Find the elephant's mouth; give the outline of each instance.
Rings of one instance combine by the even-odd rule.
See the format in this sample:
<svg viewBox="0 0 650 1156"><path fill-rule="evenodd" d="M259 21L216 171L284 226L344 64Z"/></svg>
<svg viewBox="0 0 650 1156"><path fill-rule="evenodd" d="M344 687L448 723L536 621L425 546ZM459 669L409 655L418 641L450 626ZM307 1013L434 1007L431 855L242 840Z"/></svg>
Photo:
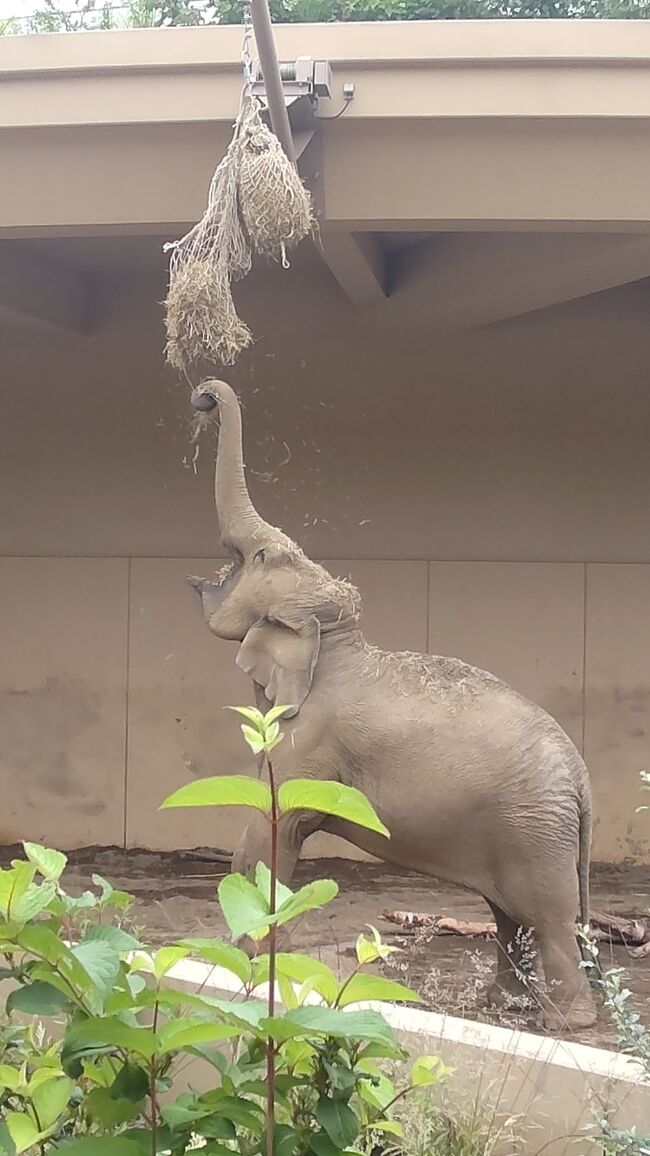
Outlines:
<svg viewBox="0 0 650 1156"><path fill-rule="evenodd" d="M213 581L216 590L222 591L226 585L235 575L238 568L235 562L228 562L223 565L215 574Z"/></svg>

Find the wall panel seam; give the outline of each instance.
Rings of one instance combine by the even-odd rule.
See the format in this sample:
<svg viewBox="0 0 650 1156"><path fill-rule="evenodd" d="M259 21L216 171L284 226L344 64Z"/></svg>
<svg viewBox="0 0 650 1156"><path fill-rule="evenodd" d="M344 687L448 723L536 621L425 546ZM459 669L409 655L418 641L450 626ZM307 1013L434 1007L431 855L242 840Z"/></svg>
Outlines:
<svg viewBox="0 0 650 1156"><path fill-rule="evenodd" d="M122 838L123 848L126 849L128 836L128 796L129 774L129 736L130 680L131 658L130 652L131 648L131 594L132 560L129 556L127 563L126 629L125 634L126 649L125 658L125 708L124 731L124 765L123 788L123 823Z"/></svg>

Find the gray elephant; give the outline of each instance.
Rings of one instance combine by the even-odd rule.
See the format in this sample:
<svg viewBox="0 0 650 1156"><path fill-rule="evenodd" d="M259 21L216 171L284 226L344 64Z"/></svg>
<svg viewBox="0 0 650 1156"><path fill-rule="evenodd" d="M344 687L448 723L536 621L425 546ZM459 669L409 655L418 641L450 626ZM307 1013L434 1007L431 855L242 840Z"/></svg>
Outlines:
<svg viewBox="0 0 650 1156"><path fill-rule="evenodd" d="M231 388L221 381L207 381L192 393L196 410L221 409L215 488L220 535L233 563L213 580L189 579L200 594L207 624L218 637L240 643L236 663L253 680L259 708L290 703L284 717L285 738L273 755L279 780L303 775L336 780L363 790L392 834L389 840L340 820L313 813L288 816L281 826L279 878L290 881L305 837L319 829L338 835L380 859L464 886L484 896L497 925L497 972L487 997L494 1004L522 996L523 986L517 963L516 929L534 927L545 973L547 993L541 1000L546 1027L576 1028L591 1025L597 1016L576 937L576 915L588 922L591 803L588 773L576 748L554 719L490 674L450 657L385 652L369 645L360 630L361 601L355 588L312 561L280 530L264 522L252 504L245 480L240 406ZM248 826L232 867L241 871L268 857L268 825L262 817Z"/></svg>

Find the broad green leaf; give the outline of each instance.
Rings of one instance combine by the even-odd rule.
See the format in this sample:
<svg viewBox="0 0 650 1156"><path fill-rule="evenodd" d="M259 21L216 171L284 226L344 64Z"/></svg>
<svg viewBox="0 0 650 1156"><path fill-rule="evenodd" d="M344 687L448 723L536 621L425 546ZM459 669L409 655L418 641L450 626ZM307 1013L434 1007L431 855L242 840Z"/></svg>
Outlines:
<svg viewBox="0 0 650 1156"><path fill-rule="evenodd" d="M17 988L10 992L6 1001L6 1010L9 1014L14 1011L19 1011L38 1016L50 1016L62 1010L69 1002L69 998L48 982L37 981Z"/></svg>
<svg viewBox="0 0 650 1156"><path fill-rule="evenodd" d="M158 1045L158 1052L162 1055L185 1048L232 1037L239 1034L241 1029L234 1025L187 1018L184 1018L166 1023L157 1033Z"/></svg>
<svg viewBox="0 0 650 1156"><path fill-rule="evenodd" d="M331 1141L341 1149L353 1144L359 1133L359 1123L356 1115L347 1103L341 1100L336 1100L321 1096L317 1105L315 1115L321 1127L325 1130Z"/></svg>
<svg viewBox="0 0 650 1156"><path fill-rule="evenodd" d="M0 913L10 921L21 919L15 913L15 908L32 884L36 871L35 865L25 861L14 861L12 867L6 870L0 870Z"/></svg>
<svg viewBox="0 0 650 1156"><path fill-rule="evenodd" d="M310 984L309 989L317 992L329 1002L334 1000L340 986L332 970L320 961L299 953L278 953L276 957L276 971L278 975L283 975L295 983ZM269 955L256 957L253 967L253 980L256 986L267 981L269 974ZM300 995L304 999L304 991Z"/></svg>
<svg viewBox="0 0 650 1156"><path fill-rule="evenodd" d="M126 911L131 907L134 901L133 895L121 890L117 890L102 876L94 873L91 877L94 885L101 890L100 903L108 905L116 908L121 911Z"/></svg>
<svg viewBox="0 0 650 1156"><path fill-rule="evenodd" d="M225 708L238 714L249 721L253 726L259 730L264 724L265 716L257 708L251 707L245 707L229 706Z"/></svg>
<svg viewBox="0 0 650 1156"><path fill-rule="evenodd" d="M251 979L251 963L245 953L231 944L215 939L190 938L183 940L181 945L188 948L191 954L199 956L203 960L216 966L222 967L230 971L245 984Z"/></svg>
<svg viewBox="0 0 650 1156"><path fill-rule="evenodd" d="M264 723L267 727L271 725L275 722L281 719L284 714L289 708L289 704L285 705L278 705L270 709L264 716Z"/></svg>
<svg viewBox="0 0 650 1156"><path fill-rule="evenodd" d="M241 1028L242 1025L252 1031L259 1036L263 1034L259 1028L261 1022L267 1014L267 1005L264 1001L250 999L239 1001L228 1000L215 997L203 997L206 1005L211 1008L220 1012L222 1020L226 1023L235 1025Z"/></svg>
<svg viewBox="0 0 650 1156"><path fill-rule="evenodd" d="M300 1007L283 1016L263 1020L259 1025L260 1029L278 1040L294 1037L317 1035L329 1035L339 1039L376 1041L388 1047L397 1047L393 1031L383 1017L375 1011L346 1012L341 1010L316 1005Z"/></svg>
<svg viewBox="0 0 650 1156"><path fill-rule="evenodd" d="M281 784L278 793L278 802L281 813L286 813L293 810L305 810L321 812L341 818L389 838L389 831L380 820L371 804L359 790L334 781L321 781L310 779L293 779Z"/></svg>
<svg viewBox="0 0 650 1156"><path fill-rule="evenodd" d="M382 1111L391 1103L395 1096L395 1088L391 1081L381 1073L369 1080L361 1080L359 1087L359 1094L365 1101L374 1107Z"/></svg>
<svg viewBox="0 0 650 1156"><path fill-rule="evenodd" d="M299 1007L299 1002L291 980L281 973L278 973L276 977L277 986L278 986L282 1003L285 1008L289 1010Z"/></svg>
<svg viewBox="0 0 650 1156"><path fill-rule="evenodd" d="M118 1098L114 1097L111 1090L101 1087L96 1087L88 1094L85 1100L85 1108L92 1120L104 1127L114 1127L132 1121L140 1115L140 1108L138 1104L127 1098Z"/></svg>
<svg viewBox="0 0 650 1156"><path fill-rule="evenodd" d="M142 946L139 940L119 927L109 924L99 924L89 928L84 936L83 943L92 943L101 942L106 944L115 951L119 953L124 953L138 950Z"/></svg>
<svg viewBox="0 0 650 1156"><path fill-rule="evenodd" d="M367 964L375 961L381 959L385 960L392 954L398 951L399 949L383 942L379 933L373 926L369 925L371 933L371 939L362 934L357 938L356 949L357 958L360 964Z"/></svg>
<svg viewBox="0 0 650 1156"><path fill-rule="evenodd" d="M32 978L48 982L68 994L69 988L64 981L71 981L80 991L87 991L91 985L91 978L73 952L57 934L45 923L23 926L17 934L17 941L23 949L44 960L51 967L42 966L32 972ZM54 966L61 975L55 974L50 970Z"/></svg>
<svg viewBox="0 0 650 1156"><path fill-rule="evenodd" d="M257 865L255 871L255 883L258 888L267 901L270 908L271 888L271 873L269 868L264 862L260 861ZM276 880L275 896L276 900L275 904L276 910L287 900L294 894L289 887Z"/></svg>
<svg viewBox="0 0 650 1156"><path fill-rule="evenodd" d="M56 1122L68 1103L75 1086L72 1080L65 1077L59 1077L43 1083L32 1092L31 1100L37 1117L43 1130L49 1130Z"/></svg>
<svg viewBox="0 0 650 1156"><path fill-rule="evenodd" d="M155 962L155 956L143 951L138 951L131 959L129 965L131 972L143 971L154 976Z"/></svg>
<svg viewBox="0 0 650 1156"><path fill-rule="evenodd" d="M172 968L189 954L189 949L179 945L177 946L163 947L155 952L154 961L154 974L157 980L161 980Z"/></svg>
<svg viewBox="0 0 650 1156"><path fill-rule="evenodd" d="M332 880L320 879L307 884L284 901L279 908L275 921L279 926L309 911L322 907L333 899L338 893L338 884Z"/></svg>
<svg viewBox="0 0 650 1156"><path fill-rule="evenodd" d="M92 983L104 997L112 991L119 972L120 961L118 952L106 942L99 940L81 942L71 948L74 957L89 977Z"/></svg>
<svg viewBox="0 0 650 1156"><path fill-rule="evenodd" d="M230 874L221 881L218 890L219 902L225 919L235 939L248 934L253 938L262 938L266 932L270 922L268 904L256 886L240 874Z"/></svg>
<svg viewBox="0 0 650 1156"><path fill-rule="evenodd" d="M36 1144L39 1138L39 1130L30 1116L25 1113L11 1111L5 1113L4 1120L6 1124L17 1155L25 1151Z"/></svg>
<svg viewBox="0 0 650 1156"><path fill-rule="evenodd" d="M29 861L34 864L39 873L47 880L55 882L59 880L67 863L67 858L62 852L46 848L38 844L29 842L23 842L24 851Z"/></svg>
<svg viewBox="0 0 650 1156"><path fill-rule="evenodd" d="M310 1138L310 1146L309 1151L315 1154L315 1156L343 1156L342 1151L338 1145L333 1144L326 1132L324 1130L313 1134Z"/></svg>
<svg viewBox="0 0 650 1156"><path fill-rule="evenodd" d="M102 1136L90 1135L69 1139L62 1140L57 1143L56 1152L63 1153L67 1156L143 1156L143 1145L121 1133L115 1136Z"/></svg>
<svg viewBox="0 0 650 1156"><path fill-rule="evenodd" d="M397 983L377 975L357 973L342 987L341 995L338 1001L338 1006L343 1007L353 1003L375 1000L386 1001L421 1002L421 997L415 992Z"/></svg>
<svg viewBox="0 0 650 1156"><path fill-rule="evenodd" d="M259 755L265 749L266 745L264 737L260 735L256 729L244 723L241 726L241 731L246 742L254 754Z"/></svg>
<svg viewBox="0 0 650 1156"><path fill-rule="evenodd" d="M110 1085L110 1095L116 1099L127 1099L137 1104L148 1094L149 1086L149 1072L138 1064L127 1062L121 1068Z"/></svg>
<svg viewBox="0 0 650 1156"><path fill-rule="evenodd" d="M34 919L38 915L46 911L56 894L56 885L52 882L46 881L39 885L35 884L30 886L22 897L16 902L12 903L11 911L13 919L25 923Z"/></svg>
<svg viewBox="0 0 650 1156"><path fill-rule="evenodd" d="M387 1119L385 1120L373 1120L372 1125L373 1130L387 1133L401 1137L404 1135L403 1125L399 1121Z"/></svg>
<svg viewBox="0 0 650 1156"><path fill-rule="evenodd" d="M199 1104L194 1096L190 1094L183 1094L176 1101L163 1105L161 1109L161 1117L172 1130L183 1129L209 1116L212 1110L208 1106ZM234 1137L234 1127L230 1124L231 1134Z"/></svg>
<svg viewBox="0 0 650 1156"><path fill-rule="evenodd" d="M416 1058L411 1070L411 1084L415 1087L429 1086L442 1082L450 1075L451 1071L438 1057L427 1055Z"/></svg>
<svg viewBox="0 0 650 1156"><path fill-rule="evenodd" d="M75 1058L107 1049L118 1049L134 1053L148 1059L156 1052L156 1040L153 1032L146 1028L130 1027L114 1017L98 1017L75 1024L68 1029L64 1038L61 1057L64 1067Z"/></svg>
<svg viewBox="0 0 650 1156"><path fill-rule="evenodd" d="M8 1065L4 1064L0 1064L0 1087L14 1091L21 1086L21 1076L19 1070Z"/></svg>
<svg viewBox="0 0 650 1156"><path fill-rule="evenodd" d="M12 1139L5 1121L0 1118L0 1156L16 1156L16 1148Z"/></svg>
<svg viewBox="0 0 650 1156"><path fill-rule="evenodd" d="M201 779L183 786L163 801L161 808L209 806L246 806L268 813L271 809L272 800L270 789L264 782L244 776L214 776Z"/></svg>
<svg viewBox="0 0 650 1156"><path fill-rule="evenodd" d="M273 1138L273 1156L292 1156L296 1149L300 1140L300 1134L297 1129L285 1124L275 1124Z"/></svg>

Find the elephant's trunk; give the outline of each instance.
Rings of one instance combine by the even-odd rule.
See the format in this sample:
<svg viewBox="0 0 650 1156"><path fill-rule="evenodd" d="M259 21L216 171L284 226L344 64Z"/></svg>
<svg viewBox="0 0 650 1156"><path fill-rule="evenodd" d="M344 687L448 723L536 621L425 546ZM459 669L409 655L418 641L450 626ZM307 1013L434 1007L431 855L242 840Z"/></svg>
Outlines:
<svg viewBox="0 0 650 1156"><path fill-rule="evenodd" d="M199 411L208 412L218 404L220 411L220 428L215 473L215 502L221 539L226 546L240 551L244 556L252 550L259 548L261 538L272 529L259 515L252 503L246 482L243 459L241 411L237 397L229 385L220 380L207 380L192 392L192 406Z"/></svg>

